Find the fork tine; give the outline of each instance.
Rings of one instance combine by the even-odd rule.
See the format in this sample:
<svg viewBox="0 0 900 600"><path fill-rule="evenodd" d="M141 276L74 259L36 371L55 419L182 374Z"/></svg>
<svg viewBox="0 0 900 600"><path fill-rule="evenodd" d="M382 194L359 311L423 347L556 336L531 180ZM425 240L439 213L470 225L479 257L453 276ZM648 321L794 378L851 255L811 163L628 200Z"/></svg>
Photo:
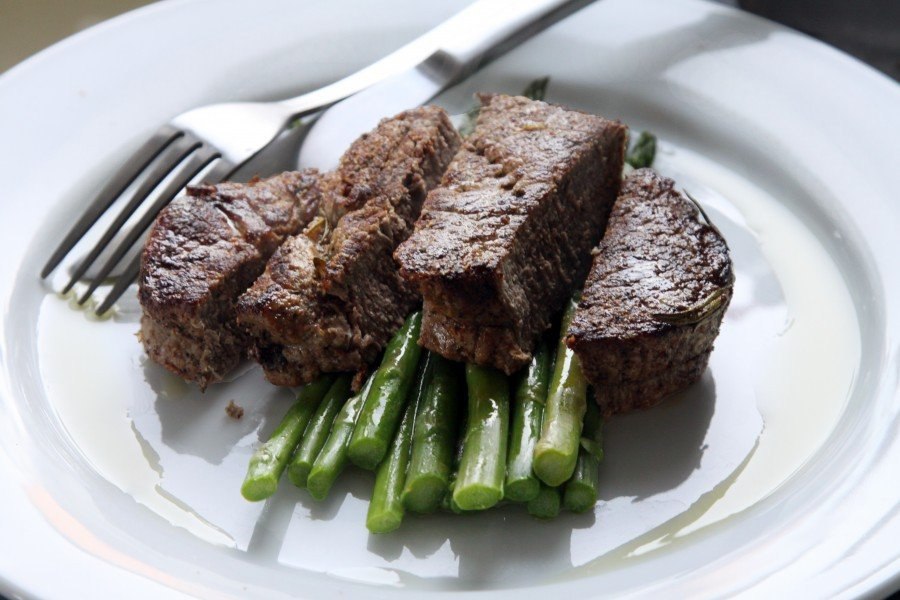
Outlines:
<svg viewBox="0 0 900 600"><path fill-rule="evenodd" d="M67 293L94 263L97 258L130 217L152 192L177 166L188 155L201 145L200 141L186 134L164 151L160 159L129 200L85 258L79 264L62 290L63 294Z"/></svg>
<svg viewBox="0 0 900 600"><path fill-rule="evenodd" d="M140 269L141 253L137 253L132 259L103 301L96 310L96 315L101 315L108 311L114 304L127 290L133 281L137 279ZM216 165L202 180L207 183L215 184L227 179L234 171L236 167L228 161L221 159Z"/></svg>
<svg viewBox="0 0 900 600"><path fill-rule="evenodd" d="M114 304L126 291L139 275L141 258L141 253L137 253L130 262L116 282L112 289L104 299L96 311L97 316L102 315L110 309Z"/></svg>
<svg viewBox="0 0 900 600"><path fill-rule="evenodd" d="M208 165L219 156L218 151L208 146L204 145L177 174L155 200L151 206L128 233L97 274L82 297L78 300L78 304L83 304L102 283L112 270L127 253L153 221L161 210L166 205L197 175ZM102 305L105 306L112 295L112 291ZM98 309L98 315L102 312ZM120 296L124 289L119 292Z"/></svg>
<svg viewBox="0 0 900 600"><path fill-rule="evenodd" d="M164 151L173 141L182 136L183 132L167 124L155 134L116 172L61 242L42 269L40 276L45 279L58 265L97 220L134 181L160 153Z"/></svg>

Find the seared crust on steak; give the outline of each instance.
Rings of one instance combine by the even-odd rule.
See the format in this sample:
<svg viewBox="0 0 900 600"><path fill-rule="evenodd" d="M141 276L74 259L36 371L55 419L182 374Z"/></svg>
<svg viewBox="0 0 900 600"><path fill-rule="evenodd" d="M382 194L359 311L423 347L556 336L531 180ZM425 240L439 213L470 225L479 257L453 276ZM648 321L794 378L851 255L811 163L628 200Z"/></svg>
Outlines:
<svg viewBox="0 0 900 600"><path fill-rule="evenodd" d="M587 273L591 250L598 241L619 188L627 129L620 123L522 97L485 96L476 127L444 175L441 185L429 194L414 233L395 253L403 277L418 286L425 300L420 344L453 360L493 366L510 374L527 363L538 337Z"/></svg>
<svg viewBox="0 0 900 600"><path fill-rule="evenodd" d="M438 182L461 142L445 111L433 106L407 111L391 119L384 119L374 131L361 137L347 151L333 177L335 183L321 205L320 216L305 233L289 239L270 261L262 277L241 297L238 308L239 322L250 331L254 339L253 354L263 367L269 381L278 385L297 385L311 381L323 372L363 370L374 360L420 299L415 290L400 278L391 256L397 245L408 237L428 190Z"/></svg>
<svg viewBox="0 0 900 600"><path fill-rule="evenodd" d="M319 175L314 171L285 173L265 180L256 180L246 184L226 183L191 187L161 212L152 228L142 256L139 297L143 309L141 339L150 358L183 378L197 383L203 388L223 377L245 357L248 338L235 324L234 304L238 297L263 271L266 261L287 236L301 230L315 214L322 194Z"/></svg>
<svg viewBox="0 0 900 600"><path fill-rule="evenodd" d="M605 235L595 253L594 262L568 333L566 344L576 352L603 413L607 416L653 405L699 379L705 369L724 314L732 295L733 272L727 245L714 227L703 221L696 206L674 189L674 182L648 169L637 170L626 179L621 193L614 206Z"/></svg>

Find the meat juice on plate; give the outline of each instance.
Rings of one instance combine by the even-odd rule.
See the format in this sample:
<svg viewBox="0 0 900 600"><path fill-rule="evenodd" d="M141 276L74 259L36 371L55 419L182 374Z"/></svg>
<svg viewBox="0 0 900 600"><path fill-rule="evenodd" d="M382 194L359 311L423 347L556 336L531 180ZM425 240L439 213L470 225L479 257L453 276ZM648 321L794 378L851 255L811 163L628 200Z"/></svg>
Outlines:
<svg viewBox="0 0 900 600"><path fill-rule="evenodd" d="M309 569L368 582L428 586L428 577L448 577L493 588L515 576L517 584L610 569L651 554L679 549L691 533L709 526L728 526L727 518L759 502L792 476L826 440L846 405L861 350L856 315L844 280L825 249L794 215L756 186L699 155L680 149L662 153L656 166L697 197L729 243L737 275L734 296L702 382L650 411L617 417L606 425L605 459L601 467L601 501L590 515L564 515L549 524L534 521L515 506L466 517L439 514L413 519L388 537L370 539L364 527L369 482L365 475L343 477L330 499L319 505L287 485L264 507L244 501L238 493L250 453L290 405L293 392L267 385L256 367L228 384L210 387L205 396L146 360L134 335L139 328L136 304L111 319L96 323L51 295L45 298L40 311L37 342L46 397L84 459L99 474L154 513L209 543L211 553L224 546L246 551L258 526L271 540L248 551L246 559L273 567ZM224 409L231 399L246 410L240 422L227 417ZM503 546L503 557L484 550Z"/></svg>

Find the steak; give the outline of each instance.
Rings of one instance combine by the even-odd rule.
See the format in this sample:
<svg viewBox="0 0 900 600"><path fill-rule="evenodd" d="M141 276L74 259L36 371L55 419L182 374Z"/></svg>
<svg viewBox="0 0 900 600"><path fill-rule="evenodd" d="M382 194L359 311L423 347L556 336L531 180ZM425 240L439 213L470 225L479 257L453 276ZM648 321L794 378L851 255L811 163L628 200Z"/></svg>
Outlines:
<svg viewBox="0 0 900 600"><path fill-rule="evenodd" d="M375 359L411 310L421 301L415 290L400 277L391 256L397 246L410 235L428 190L436 185L461 142L445 111L436 107L423 107L382 121L374 131L358 139L342 158L328 193L324 195L319 216L302 234L290 238L272 257L263 274L238 301L239 322L253 335L253 355L262 365L269 381L278 385L299 385L314 380L321 372L362 371Z"/></svg>
<svg viewBox="0 0 900 600"><path fill-rule="evenodd" d="M450 359L492 366L510 374L527 364L540 333L549 327L553 315L561 309L590 266L590 250L597 244L619 188L627 133L624 124L526 98L498 95L482 97L482 107L475 128L442 178L441 185L429 194L413 235L394 253L402 276L417 286L425 300L420 344Z"/></svg>
<svg viewBox="0 0 900 600"><path fill-rule="evenodd" d="M702 220L698 207L674 189L674 182L648 169L639 169L626 179L621 193L614 206L605 235L598 247L565 343L578 355L587 380L594 386L596 400L606 416L655 405L666 396L697 381L705 370L724 314L732 296L733 272L727 245L716 229Z"/></svg>
<svg viewBox="0 0 900 600"><path fill-rule="evenodd" d="M210 383L220 380L246 356L249 337L236 326L234 308L237 298L262 272L269 257L289 235L300 231L315 214L322 195L321 176L314 171L285 173L265 180L189 187L186 194L176 199L160 213L152 228L142 256L139 297L143 310L140 337L150 358L174 373L205 388Z"/></svg>

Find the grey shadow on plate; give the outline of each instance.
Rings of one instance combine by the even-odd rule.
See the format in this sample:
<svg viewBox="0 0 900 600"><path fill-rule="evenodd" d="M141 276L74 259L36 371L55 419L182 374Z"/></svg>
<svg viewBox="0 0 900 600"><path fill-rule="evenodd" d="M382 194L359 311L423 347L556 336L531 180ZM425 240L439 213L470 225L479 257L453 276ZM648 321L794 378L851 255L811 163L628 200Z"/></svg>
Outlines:
<svg viewBox="0 0 900 600"><path fill-rule="evenodd" d="M688 389L669 398L653 409L614 417L604 425L604 460L601 466L600 503L619 497L633 497L638 501L678 487L699 467L706 448L704 442L715 408L715 381L708 369L699 381Z"/></svg>
<svg viewBox="0 0 900 600"><path fill-rule="evenodd" d="M405 549L419 559L427 558L448 543L459 561L458 574L451 578L429 578L429 584L436 585L445 580L457 589L465 590L488 589L500 586L512 577L523 585L536 582L547 577L547 572L563 572L572 568L571 539L573 530L592 527L595 517L593 512L578 515L565 513L553 520L541 521L529 516L522 505L509 505L481 513L459 515L443 513L424 515L407 514L400 529L389 534L369 536L368 550L390 562L397 560ZM528 582L529 574L533 574L534 580Z"/></svg>
<svg viewBox="0 0 900 600"><path fill-rule="evenodd" d="M142 363L145 381L155 392L154 410L161 426L161 442L177 453L195 456L215 465L219 465L243 437L259 428L261 439L267 439L283 415L294 395L293 390L267 385L256 385L251 372L245 372L236 380L228 384L213 384L203 393L196 385L187 383L144 357ZM239 420L229 418L224 410L231 400L245 409L244 416Z"/></svg>

